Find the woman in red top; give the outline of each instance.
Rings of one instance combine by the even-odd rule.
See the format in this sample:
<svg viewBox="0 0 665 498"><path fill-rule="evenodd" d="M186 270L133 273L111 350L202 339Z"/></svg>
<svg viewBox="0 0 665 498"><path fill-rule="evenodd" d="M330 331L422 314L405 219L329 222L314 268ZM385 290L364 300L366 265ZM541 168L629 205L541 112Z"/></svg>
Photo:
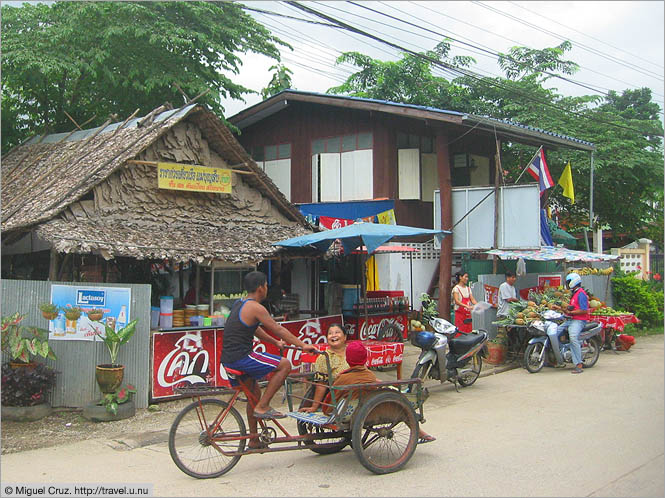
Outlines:
<svg viewBox="0 0 665 498"><path fill-rule="evenodd" d="M456 283L452 292L455 305L455 326L458 328L459 332L466 333L472 332L472 323L464 323L464 320L471 317L471 311L473 307L477 303L471 292L468 282L469 278L468 272L461 271L456 274Z"/></svg>

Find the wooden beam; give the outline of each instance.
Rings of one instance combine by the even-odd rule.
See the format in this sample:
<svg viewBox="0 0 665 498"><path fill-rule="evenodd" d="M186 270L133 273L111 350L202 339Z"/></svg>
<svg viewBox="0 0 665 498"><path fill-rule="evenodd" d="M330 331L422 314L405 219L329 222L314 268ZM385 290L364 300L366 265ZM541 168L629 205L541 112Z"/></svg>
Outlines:
<svg viewBox="0 0 665 498"><path fill-rule="evenodd" d="M57 277L58 273L58 253L52 247L50 251L49 275L48 281L55 281Z"/></svg>
<svg viewBox="0 0 665 498"><path fill-rule="evenodd" d="M441 128L437 128L435 140L436 144L437 166L439 180L441 219L441 229L452 231L452 188L450 164L450 157L448 145L448 137ZM439 315L450 320L451 290L452 246L453 235L445 236L441 243L439 270Z"/></svg>

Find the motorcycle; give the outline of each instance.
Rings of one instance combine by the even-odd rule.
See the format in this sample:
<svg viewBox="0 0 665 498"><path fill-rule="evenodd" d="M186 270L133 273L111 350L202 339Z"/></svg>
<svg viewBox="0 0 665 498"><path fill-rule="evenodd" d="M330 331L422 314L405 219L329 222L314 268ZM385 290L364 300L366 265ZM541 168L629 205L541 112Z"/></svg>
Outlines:
<svg viewBox="0 0 665 498"><path fill-rule="evenodd" d="M555 364L556 360L547 331L549 323L558 323L563 322L563 315L552 312L549 316L544 317L548 321L537 321L532 323L528 330L533 337L529 340L524 355L524 367L531 373L538 373L543 367L546 360L551 364ZM586 323L579 337L581 345L583 367L592 368L598 360L602 346L602 341L600 335L603 326L597 322L590 321ZM567 363L573 363L571 346L567 333L563 331L559 337L559 346L562 360Z"/></svg>
<svg viewBox="0 0 665 498"><path fill-rule="evenodd" d="M411 378L419 378L423 380L430 378L443 382L448 381L455 383L455 388L459 393L458 384L464 387L471 386L479 377L482 367L482 357L487 357L487 350L488 332L481 330L456 337L459 329L443 318L434 318L429 321L435 332L422 331L412 334L411 339L412 344L422 349Z"/></svg>

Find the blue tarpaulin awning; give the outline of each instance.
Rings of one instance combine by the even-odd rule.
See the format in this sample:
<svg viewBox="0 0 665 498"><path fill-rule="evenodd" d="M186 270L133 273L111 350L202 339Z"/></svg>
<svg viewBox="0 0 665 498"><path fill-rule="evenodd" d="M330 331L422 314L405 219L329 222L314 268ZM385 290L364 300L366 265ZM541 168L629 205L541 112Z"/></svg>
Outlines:
<svg viewBox="0 0 665 498"><path fill-rule="evenodd" d="M394 200L366 200L362 201L328 202L302 204L296 205L304 216L312 216L316 217L323 216L335 218L354 220L370 217L389 210L394 209Z"/></svg>

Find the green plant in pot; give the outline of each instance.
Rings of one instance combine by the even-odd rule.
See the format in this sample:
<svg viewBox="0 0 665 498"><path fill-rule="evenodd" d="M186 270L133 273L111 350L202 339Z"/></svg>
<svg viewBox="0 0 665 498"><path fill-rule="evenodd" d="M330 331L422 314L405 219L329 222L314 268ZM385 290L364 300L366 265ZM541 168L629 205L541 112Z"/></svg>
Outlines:
<svg viewBox="0 0 665 498"><path fill-rule="evenodd" d="M138 320L137 318L124 327L116 331L111 327L105 324L105 336L101 337L107 347L110 357L111 363L96 366L96 379L102 393L107 394L115 392L121 385L124 375L124 365L117 364L117 357L119 352L120 346L127 343L134 334Z"/></svg>
<svg viewBox="0 0 665 498"><path fill-rule="evenodd" d="M49 334L48 330L36 327L28 326L20 324L27 315L17 312L12 315L3 316L1 328L2 334L2 348L3 356L7 356L12 360L20 362L25 364L30 363L32 359L38 356L50 359L55 360L56 356L48 342Z"/></svg>
<svg viewBox="0 0 665 498"><path fill-rule="evenodd" d="M43 303L39 304L39 308L42 313L43 317L48 320L54 320L57 316L60 308L56 305L48 302Z"/></svg>
<svg viewBox="0 0 665 498"><path fill-rule="evenodd" d="M119 388L112 392L104 394L102 398L96 405L105 406L106 411L114 415L117 415L118 405L130 401L131 395L136 393L136 390L133 385L127 384L126 386Z"/></svg>
<svg viewBox="0 0 665 498"><path fill-rule="evenodd" d="M79 319L81 315L82 311L80 308L76 307L62 307L61 309L64 313L67 320L69 320L74 321Z"/></svg>

